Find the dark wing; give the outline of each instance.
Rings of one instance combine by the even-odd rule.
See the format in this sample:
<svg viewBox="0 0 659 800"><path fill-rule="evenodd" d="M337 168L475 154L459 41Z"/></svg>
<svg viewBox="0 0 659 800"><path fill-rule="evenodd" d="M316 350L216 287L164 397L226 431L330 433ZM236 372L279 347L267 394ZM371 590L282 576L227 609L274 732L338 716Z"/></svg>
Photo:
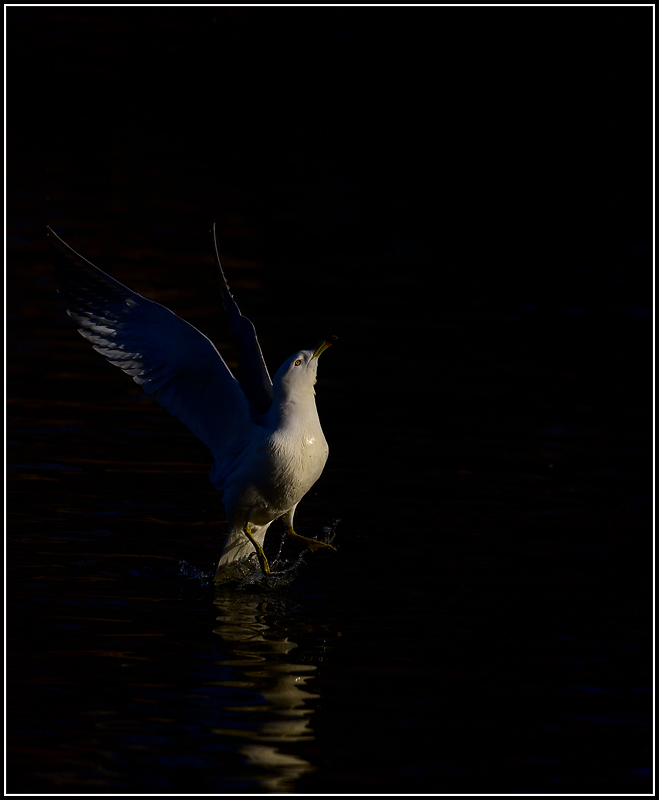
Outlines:
<svg viewBox="0 0 659 800"><path fill-rule="evenodd" d="M260 414L264 414L269 410L273 399L272 383L257 337L254 325L248 318L242 315L231 293L221 265L216 237L216 227L213 223L212 233L213 239L213 248L220 284L222 301L232 329L239 346L239 365L237 377L239 383L248 399Z"/></svg>
<svg viewBox="0 0 659 800"><path fill-rule="evenodd" d="M212 342L198 330L163 306L147 299L118 282L78 254L48 227L48 238L52 245L57 275L70 317L79 325L79 332L111 363L130 375L149 394L154 394L159 404L180 418L202 442L209 446L216 460L211 479L218 483L229 466L258 432L249 403L243 391Z"/></svg>

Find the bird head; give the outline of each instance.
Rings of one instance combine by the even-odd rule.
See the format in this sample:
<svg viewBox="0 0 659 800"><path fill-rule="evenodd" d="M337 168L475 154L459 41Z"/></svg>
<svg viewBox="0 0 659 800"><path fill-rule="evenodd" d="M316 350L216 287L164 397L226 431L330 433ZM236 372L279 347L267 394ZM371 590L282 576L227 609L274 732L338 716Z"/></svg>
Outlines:
<svg viewBox="0 0 659 800"><path fill-rule="evenodd" d="M273 386L278 393L285 398L289 398L306 393L315 394L313 387L316 382L318 359L321 354L334 343L337 337L333 336L320 341L314 350L301 350L294 354L283 363L274 377Z"/></svg>

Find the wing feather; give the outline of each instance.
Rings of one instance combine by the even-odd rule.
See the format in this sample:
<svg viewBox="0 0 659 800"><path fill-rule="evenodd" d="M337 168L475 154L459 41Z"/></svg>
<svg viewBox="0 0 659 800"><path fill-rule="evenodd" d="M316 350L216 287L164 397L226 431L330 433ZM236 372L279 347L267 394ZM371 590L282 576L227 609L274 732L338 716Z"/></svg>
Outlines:
<svg viewBox="0 0 659 800"><path fill-rule="evenodd" d="M211 478L220 488L227 469L258 433L258 417L240 386L212 342L198 330L163 306L136 293L96 267L73 250L49 228L48 237L54 249L57 274L69 316L79 325L79 331L107 361L124 371L162 406L185 423L192 432L211 449L216 461Z"/></svg>
<svg viewBox="0 0 659 800"><path fill-rule="evenodd" d="M259 344L254 325L247 317L243 316L231 293L220 261L216 235L215 223L212 229L213 249L220 285L222 301L239 348L239 363L237 380L253 407L261 414L265 414L271 406L273 397L272 382Z"/></svg>

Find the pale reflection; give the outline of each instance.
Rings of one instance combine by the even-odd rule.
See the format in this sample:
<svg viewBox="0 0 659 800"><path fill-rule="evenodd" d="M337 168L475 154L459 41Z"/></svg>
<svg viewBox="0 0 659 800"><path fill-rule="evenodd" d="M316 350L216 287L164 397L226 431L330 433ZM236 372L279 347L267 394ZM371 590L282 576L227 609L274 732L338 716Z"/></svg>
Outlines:
<svg viewBox="0 0 659 800"><path fill-rule="evenodd" d="M263 788L271 792L291 792L296 781L303 775L314 770L310 762L299 756L280 751L280 745L309 741L315 738L309 724L313 709L304 706L308 701L320 697L306 689L306 682L314 677L315 665L293 663L289 655L298 645L287 638L276 638L265 621L267 615L273 613L269 606L270 601L261 596L233 594L217 597L214 601L220 612L217 619L220 624L214 630L225 642L230 643L232 656L218 663L234 668L235 679L224 682L228 686L246 689L261 696L264 702L226 707L225 711L246 713L240 728L215 728L214 733L246 740L238 749L250 765L261 768L264 772L258 779Z"/></svg>

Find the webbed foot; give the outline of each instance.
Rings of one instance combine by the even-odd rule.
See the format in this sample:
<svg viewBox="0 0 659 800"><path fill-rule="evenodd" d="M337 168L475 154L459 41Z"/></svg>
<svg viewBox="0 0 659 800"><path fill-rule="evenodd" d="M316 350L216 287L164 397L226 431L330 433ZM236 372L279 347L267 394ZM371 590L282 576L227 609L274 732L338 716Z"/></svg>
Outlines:
<svg viewBox="0 0 659 800"><path fill-rule="evenodd" d="M336 548L332 545L318 540L305 537L296 533L290 524L288 527L288 536L298 541L308 547L313 552L319 549L329 549L336 552Z"/></svg>

